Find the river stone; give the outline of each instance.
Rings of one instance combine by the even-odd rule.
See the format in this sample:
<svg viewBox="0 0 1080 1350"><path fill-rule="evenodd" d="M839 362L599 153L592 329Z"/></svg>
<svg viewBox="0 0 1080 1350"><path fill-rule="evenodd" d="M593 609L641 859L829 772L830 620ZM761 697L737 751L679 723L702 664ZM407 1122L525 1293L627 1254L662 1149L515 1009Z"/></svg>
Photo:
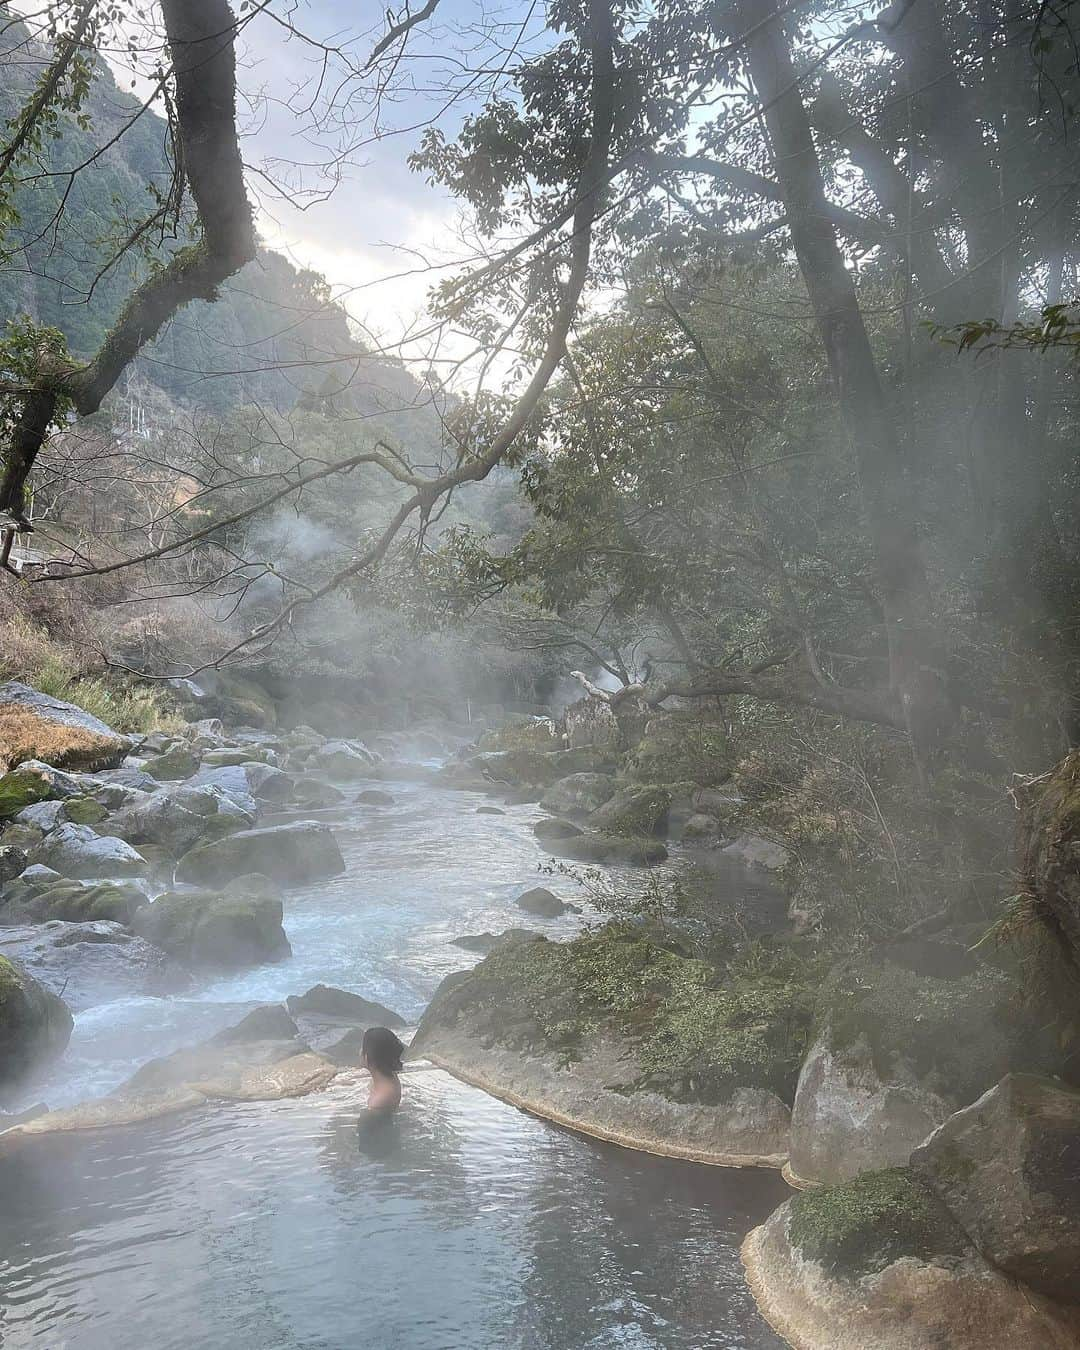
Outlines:
<svg viewBox="0 0 1080 1350"><path fill-rule="evenodd" d="M73 922L51 921L29 925L0 927L0 953L16 961L46 988L61 996L74 1013L136 995L149 994L170 979L175 985L177 973L163 952L129 933L119 923L103 921Z"/></svg>
<svg viewBox="0 0 1080 1350"><path fill-rule="evenodd" d="M830 1184L854 1177L861 1172L906 1164L913 1149L949 1116L953 1106L900 1070L896 1078L884 1083L876 1070L871 1049L863 1037L840 1049L832 1049L826 1036L814 1043L802 1066L792 1112L790 1172L797 1181Z"/></svg>
<svg viewBox="0 0 1080 1350"><path fill-rule="evenodd" d="M725 856L733 858L749 866L759 867L769 871L781 870L788 862L790 854L783 846L774 841L759 835L747 834L739 837L725 846L721 851Z"/></svg>
<svg viewBox="0 0 1080 1350"><path fill-rule="evenodd" d="M19 759L36 759L61 768L103 768L118 764L131 747L131 740L75 704L46 695L20 682L10 681L0 686L0 746L7 745Z"/></svg>
<svg viewBox="0 0 1080 1350"><path fill-rule="evenodd" d="M11 845L0 845L0 888L24 871L27 866L27 855L23 850Z"/></svg>
<svg viewBox="0 0 1080 1350"><path fill-rule="evenodd" d="M638 837L661 836L666 832L671 800L669 788L655 785L627 785L618 789L609 800L588 815L589 826L604 833L622 837Z"/></svg>
<svg viewBox="0 0 1080 1350"><path fill-rule="evenodd" d="M702 813L693 813L683 824L681 832L681 839L688 842L715 841L720 835L720 823L715 817Z"/></svg>
<svg viewBox="0 0 1080 1350"><path fill-rule="evenodd" d="M526 912L549 918L557 917L567 912L570 907L560 898L546 888L538 887L529 890L522 894L515 903Z"/></svg>
<svg viewBox="0 0 1080 1350"><path fill-rule="evenodd" d="M613 766L611 756L590 748L571 750L542 750L521 749L486 752L472 756L464 765L483 781L528 785L545 788L572 774L587 772L605 772Z"/></svg>
<svg viewBox="0 0 1080 1350"><path fill-rule="evenodd" d="M130 882L101 881L94 883L58 877L54 880L27 881L23 876L5 892L5 903L0 915L5 922L43 921L60 920L73 923L100 921L129 924L137 911L148 902L140 887Z"/></svg>
<svg viewBox="0 0 1080 1350"><path fill-rule="evenodd" d="M307 764L332 779L348 780L370 776L370 768L376 761L374 755L361 744L340 740L332 740L314 748Z"/></svg>
<svg viewBox="0 0 1080 1350"><path fill-rule="evenodd" d="M216 789L231 800L238 808L253 818L258 814L258 805L252 792L245 770L242 766L225 766L216 768L202 768L184 785L191 788L200 787L210 787Z"/></svg>
<svg viewBox="0 0 1080 1350"><path fill-rule="evenodd" d="M379 1025L393 1028L405 1026L405 1021L401 1016L382 1005L351 992L320 984L310 988L305 994L289 996L285 1003L292 1016L303 1016L315 1019L327 1018L337 1022L344 1022L364 1027Z"/></svg>
<svg viewBox="0 0 1080 1350"><path fill-rule="evenodd" d="M133 925L137 934L192 967L232 970L288 959L292 952L282 927L283 904L265 876L251 875L235 879L221 892L202 891L166 892L136 914Z"/></svg>
<svg viewBox="0 0 1080 1350"><path fill-rule="evenodd" d="M58 1058L66 1049L73 1026L71 1014L61 999L44 987L31 975L6 957L0 956L0 1092L12 1088L33 1071Z"/></svg>
<svg viewBox="0 0 1080 1350"><path fill-rule="evenodd" d="M153 793L161 790L161 783L144 772L137 765L128 763L117 769L94 775L95 787L87 790L92 792L110 809L117 809L136 800L135 793Z"/></svg>
<svg viewBox="0 0 1080 1350"><path fill-rule="evenodd" d="M12 819L28 807L64 795L55 789L50 777L39 771L36 762L30 761L0 776L0 819ZM42 770L48 766L41 765Z"/></svg>
<svg viewBox="0 0 1080 1350"><path fill-rule="evenodd" d="M632 838L621 838L604 834L590 832L580 836L548 839L548 845L552 852L560 856L583 862L633 866L648 866L665 860L669 853L661 841Z"/></svg>
<svg viewBox="0 0 1080 1350"><path fill-rule="evenodd" d="M254 1041L290 1041L299 1037L299 1030L284 1006L280 1003L264 1005L255 1008L237 1024L216 1034L209 1042L213 1045L231 1045Z"/></svg>
<svg viewBox="0 0 1080 1350"><path fill-rule="evenodd" d="M253 872L261 872L284 884L297 885L341 873L345 867L339 847L331 829L316 821L300 821L266 828L240 831L216 841L196 847L182 857L177 865L176 880L198 884L215 884Z"/></svg>
<svg viewBox="0 0 1080 1350"><path fill-rule="evenodd" d="M67 818L64 812L64 802L58 799L53 799L34 803L25 807L14 816L14 821L19 824L32 825L46 833L67 822Z"/></svg>
<svg viewBox="0 0 1080 1350"><path fill-rule="evenodd" d="M576 838L582 836L585 832L577 825L569 821L556 818L543 818L534 824L533 831L537 838L542 840Z"/></svg>
<svg viewBox="0 0 1080 1350"><path fill-rule="evenodd" d="M305 775L293 779L292 802L302 810L320 810L340 805L347 800L346 795L342 790L327 782Z"/></svg>
<svg viewBox="0 0 1080 1350"><path fill-rule="evenodd" d="M1080 1092L1051 1079L1029 1074L1010 1074L971 1105L951 1116L912 1154L912 1168L939 1197L983 1254L995 1265L1044 1294L1066 1302L1080 1303Z"/></svg>
<svg viewBox="0 0 1080 1350"><path fill-rule="evenodd" d="M388 792L378 789L365 789L356 794L355 800L358 804L384 806L391 806L395 804L395 798Z"/></svg>
<svg viewBox="0 0 1080 1350"><path fill-rule="evenodd" d="M268 763L254 762L247 762L242 765L251 793L256 800L279 804L289 801L293 795L295 784L293 777L282 770Z"/></svg>
<svg viewBox="0 0 1080 1350"><path fill-rule="evenodd" d="M160 845L176 856L185 852L196 844L251 825L254 817L243 810L219 788L210 786L192 787L187 785L147 795L113 815L101 829L133 843Z"/></svg>
<svg viewBox="0 0 1080 1350"><path fill-rule="evenodd" d="M48 834L33 852L33 861L50 867L69 878L124 877L143 875L148 871L146 860L129 844L119 838L100 836L90 826L63 824Z"/></svg>
<svg viewBox="0 0 1080 1350"><path fill-rule="evenodd" d="M616 781L613 775L583 772L569 775L555 782L541 797L540 806L556 815L585 815L609 801L615 792Z"/></svg>
<svg viewBox="0 0 1080 1350"><path fill-rule="evenodd" d="M966 1350L1017 1350L1018 1346L1041 1350L1074 1350L1080 1342L1080 1317L1027 1289L989 1265L972 1246L939 1255L907 1254L878 1271L858 1276L829 1271L795 1247L790 1236L794 1201L787 1201L745 1239L741 1253L749 1285L761 1314L776 1332L798 1350Z"/></svg>
<svg viewBox="0 0 1080 1350"><path fill-rule="evenodd" d="M143 771L149 776L159 781L175 781L189 779L197 772L200 766L198 758L188 748L178 745L164 753L147 759L143 765Z"/></svg>

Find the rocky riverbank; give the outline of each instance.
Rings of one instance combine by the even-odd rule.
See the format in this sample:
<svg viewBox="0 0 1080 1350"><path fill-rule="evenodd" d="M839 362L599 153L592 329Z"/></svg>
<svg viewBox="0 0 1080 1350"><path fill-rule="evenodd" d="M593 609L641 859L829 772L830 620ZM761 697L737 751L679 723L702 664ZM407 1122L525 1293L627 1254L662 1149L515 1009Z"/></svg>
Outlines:
<svg viewBox="0 0 1080 1350"><path fill-rule="evenodd" d="M1 1090L27 1092L36 1072L62 1052L72 1026L63 971L74 962L153 993L289 958L282 899L289 887L333 879L344 867L333 825L344 813L392 806L396 779L417 776L408 751L445 762L430 774L443 786L541 806L533 833L551 872L568 869L612 921L556 943L524 928L459 935L459 946L483 959L443 983L422 1019L411 1050L507 1101L585 1134L645 1151L719 1165L778 1167L805 1191L747 1239L744 1255L752 1288L768 1318L794 1346L877 1345L930 1350L947 1335L962 1350L1045 1329L1049 1346L1077 1332L1067 1276L1080 1258L1075 1096L1067 1086L1069 1037L1045 1013L1047 988L1062 1003L1074 957L1075 763L1028 787L1027 919L1018 925L1031 956L948 932L902 936L852 955L791 923L768 880L795 865L771 840L733 832L750 779L726 787L672 776L698 770L692 756L670 765L662 728L647 732L632 753L611 741L575 744L571 721L517 720L477 741L469 728L435 723L361 740L330 738L308 727L230 731L211 719L168 733L131 739L19 686L10 698L21 754L0 782L0 1037ZM356 1039L330 1009L352 996L320 990L258 1011L229 1031L147 1065L116 1090L80 1107L8 1118L4 1147L59 1130L126 1124L229 1100L275 1099L321 1089L356 1059ZM717 858L745 865L740 886L690 886L687 865ZM519 896L521 912L546 924L573 907L537 886ZM352 1030L396 1015L371 1006L350 1011Z"/></svg>

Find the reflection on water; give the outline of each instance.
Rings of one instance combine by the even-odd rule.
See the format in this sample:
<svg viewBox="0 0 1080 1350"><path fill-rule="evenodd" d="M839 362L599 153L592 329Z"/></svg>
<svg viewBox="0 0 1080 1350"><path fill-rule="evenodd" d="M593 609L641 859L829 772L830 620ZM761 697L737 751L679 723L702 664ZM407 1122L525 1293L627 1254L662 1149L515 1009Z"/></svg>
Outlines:
<svg viewBox="0 0 1080 1350"><path fill-rule="evenodd" d="M353 1081L299 1102L244 1105L143 1128L37 1142L0 1157L0 1341L7 1350L354 1350L493 1350L576 1350L580 1347L762 1348L781 1345L758 1320L740 1276L736 1244L779 1201L785 1189L777 1177L661 1161L584 1141L532 1119L424 1066L406 1074L406 1105L360 1147L356 1123L367 1085Z"/></svg>

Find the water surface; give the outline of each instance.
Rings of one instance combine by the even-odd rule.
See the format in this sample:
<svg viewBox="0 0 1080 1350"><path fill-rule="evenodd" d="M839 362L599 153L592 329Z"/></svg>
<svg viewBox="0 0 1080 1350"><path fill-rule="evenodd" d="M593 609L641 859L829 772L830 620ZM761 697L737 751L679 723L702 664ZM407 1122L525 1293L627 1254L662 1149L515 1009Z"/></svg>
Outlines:
<svg viewBox="0 0 1080 1350"><path fill-rule="evenodd" d="M36 1141L0 1156L0 1344L7 1350L360 1350L493 1350L771 1348L781 1345L758 1318L741 1277L737 1249L743 1235L782 1199L786 1189L774 1174L713 1169L651 1158L579 1138L514 1110L426 1066L407 1071L404 1108L390 1131L360 1140L355 1124L366 1086L355 1076L301 1101L223 1106L143 1127ZM80 1010L66 1058L34 1093L55 1105L111 1090L147 1058L203 1038L262 1002L282 999L320 981L354 990L416 1019L442 976L474 960L449 940L459 934L523 924L566 936L580 920L537 921L513 906L522 888L544 882L573 899L573 886L537 874L545 856L528 828L537 808L508 806L505 816L477 815L480 796L417 785L392 784L394 807L353 809L339 833L349 870L341 877L289 895L285 925L295 952L292 961L216 981L172 999L117 995L115 983L71 991Z"/></svg>

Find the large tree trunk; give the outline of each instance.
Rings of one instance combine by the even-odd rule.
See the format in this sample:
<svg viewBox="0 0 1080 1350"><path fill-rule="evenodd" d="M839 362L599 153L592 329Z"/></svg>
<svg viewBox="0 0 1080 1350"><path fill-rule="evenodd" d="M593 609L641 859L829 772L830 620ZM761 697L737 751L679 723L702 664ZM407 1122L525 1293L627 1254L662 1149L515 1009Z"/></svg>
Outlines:
<svg viewBox="0 0 1080 1350"><path fill-rule="evenodd" d="M775 175L783 193L793 245L806 284L839 399L844 423L856 458L865 514L876 554L877 574L888 633L891 687L899 701L918 756L923 759L943 732L946 706L926 575L915 526L912 504L892 416L887 405L854 286L830 222L825 187L809 121L782 22L775 15L775 0L741 0L738 10L748 32L747 59L771 145Z"/></svg>

